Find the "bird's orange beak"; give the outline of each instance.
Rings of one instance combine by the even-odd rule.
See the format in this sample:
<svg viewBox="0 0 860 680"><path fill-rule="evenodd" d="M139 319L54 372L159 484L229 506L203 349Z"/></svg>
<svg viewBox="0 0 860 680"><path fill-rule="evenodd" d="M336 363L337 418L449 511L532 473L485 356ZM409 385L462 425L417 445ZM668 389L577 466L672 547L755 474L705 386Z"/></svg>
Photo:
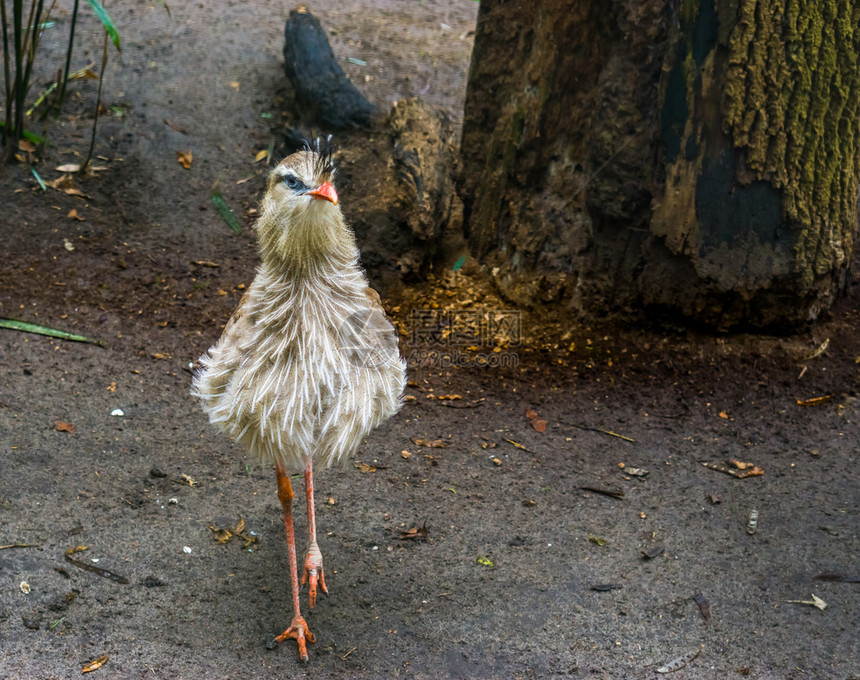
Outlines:
<svg viewBox="0 0 860 680"><path fill-rule="evenodd" d="M338 200L338 196L332 184L328 182L322 183L322 185L308 193L316 198L325 199L330 201L337 206Z"/></svg>

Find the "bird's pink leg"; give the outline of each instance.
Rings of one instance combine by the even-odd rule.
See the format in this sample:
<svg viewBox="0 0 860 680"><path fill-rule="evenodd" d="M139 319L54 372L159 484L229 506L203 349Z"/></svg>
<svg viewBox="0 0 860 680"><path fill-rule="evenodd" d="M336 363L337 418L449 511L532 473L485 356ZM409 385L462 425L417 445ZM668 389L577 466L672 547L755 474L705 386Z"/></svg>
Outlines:
<svg viewBox="0 0 860 680"><path fill-rule="evenodd" d="M309 530L309 546L304 566L301 582L302 587L309 582L309 607L314 609L317 593L317 585L328 596L328 591L325 583L322 556L316 540L313 477L312 461L308 461L305 471L305 484Z"/></svg>
<svg viewBox="0 0 860 680"><path fill-rule="evenodd" d="M278 642L291 638L297 640L301 661L309 661L305 641L314 643L314 638L300 612L299 589L295 543L294 527L292 513L292 503L294 495L289 479L283 467L276 465L278 496L282 506L288 548L294 615L289 628L274 639Z"/></svg>

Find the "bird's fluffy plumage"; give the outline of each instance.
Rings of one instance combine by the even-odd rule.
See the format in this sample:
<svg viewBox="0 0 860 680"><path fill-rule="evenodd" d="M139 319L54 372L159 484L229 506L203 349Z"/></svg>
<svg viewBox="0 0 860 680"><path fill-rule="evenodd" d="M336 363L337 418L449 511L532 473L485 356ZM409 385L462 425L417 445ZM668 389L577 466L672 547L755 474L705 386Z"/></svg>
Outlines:
<svg viewBox="0 0 860 680"><path fill-rule="evenodd" d="M272 171L257 227L262 263L255 278L216 344L200 359L201 369L194 378L192 393L200 398L211 422L239 442L262 462L279 464L291 471L300 469L311 459L326 466L350 456L368 432L400 409L405 382L405 365L399 354L395 332L359 264L354 236L334 201L315 197L312 192L331 180L333 168L323 155L306 149L287 158Z"/></svg>

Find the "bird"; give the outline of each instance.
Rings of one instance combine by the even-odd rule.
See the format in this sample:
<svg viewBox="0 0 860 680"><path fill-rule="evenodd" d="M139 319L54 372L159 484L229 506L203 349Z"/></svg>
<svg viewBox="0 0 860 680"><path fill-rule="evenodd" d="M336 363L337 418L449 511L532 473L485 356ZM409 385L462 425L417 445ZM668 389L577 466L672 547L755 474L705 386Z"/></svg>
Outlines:
<svg viewBox="0 0 860 680"><path fill-rule="evenodd" d="M301 661L308 661L307 643L315 640L300 610L300 588L309 584L309 609L315 606L318 588L328 596L321 552L317 541L314 505L314 466L328 467L349 459L365 437L377 426L401 409L406 380L406 365L399 351L396 333L362 267L354 233L345 222L334 183L333 146L329 137L288 156L271 170L256 226L260 263L253 280L217 341L198 361L191 388L211 423L245 448L250 456L274 468L288 546L293 613L289 627L274 640L296 639ZM289 475L304 473L309 539L301 578L299 582L293 515L293 492Z"/></svg>

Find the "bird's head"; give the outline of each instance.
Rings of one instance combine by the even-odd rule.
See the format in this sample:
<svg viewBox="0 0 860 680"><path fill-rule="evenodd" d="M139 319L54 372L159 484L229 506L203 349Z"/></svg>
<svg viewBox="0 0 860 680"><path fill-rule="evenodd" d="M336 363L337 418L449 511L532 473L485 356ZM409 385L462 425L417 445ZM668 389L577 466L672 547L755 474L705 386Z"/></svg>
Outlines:
<svg viewBox="0 0 860 680"><path fill-rule="evenodd" d="M278 164L269 175L266 193L262 203L262 212L257 227L263 258L274 261L299 266L312 263L346 247L354 246L354 236L344 223L338 203L338 196L332 181L335 170L330 145L317 143L314 149L308 148L290 155Z"/></svg>

